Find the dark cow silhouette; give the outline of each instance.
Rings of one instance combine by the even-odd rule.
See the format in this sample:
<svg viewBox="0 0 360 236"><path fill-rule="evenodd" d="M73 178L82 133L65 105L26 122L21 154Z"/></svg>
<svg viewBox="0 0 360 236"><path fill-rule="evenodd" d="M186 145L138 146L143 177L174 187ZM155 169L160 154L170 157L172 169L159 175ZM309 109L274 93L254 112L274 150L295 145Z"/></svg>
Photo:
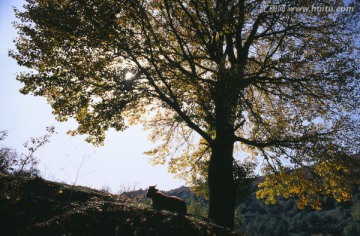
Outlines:
<svg viewBox="0 0 360 236"><path fill-rule="evenodd" d="M153 209L156 210L166 210L174 212L177 212L181 214L187 214L187 209L185 201L184 201L177 197L173 196L168 196L162 193L158 192L159 190L155 188L156 186L157 185L153 186L150 186L146 195L147 198L152 198L153 205Z"/></svg>

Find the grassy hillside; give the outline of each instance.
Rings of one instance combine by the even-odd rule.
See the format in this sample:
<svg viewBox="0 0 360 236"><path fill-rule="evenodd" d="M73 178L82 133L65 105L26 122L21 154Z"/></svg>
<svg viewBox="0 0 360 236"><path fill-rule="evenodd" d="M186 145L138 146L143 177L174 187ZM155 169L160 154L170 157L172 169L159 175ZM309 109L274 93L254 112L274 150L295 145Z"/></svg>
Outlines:
<svg viewBox="0 0 360 236"><path fill-rule="evenodd" d="M214 224L202 218L197 218L193 216L183 216L164 211L155 213L147 204L136 202L126 197L120 197L88 188L47 181L40 178L30 179L22 179L5 176L0 176L0 235L35 235L39 236L58 235L112 235L142 235L146 236L159 235L183 236L188 235L235 235L235 233Z"/></svg>
<svg viewBox="0 0 360 236"><path fill-rule="evenodd" d="M146 190L139 190L122 194L122 196L114 195L89 188L48 181L38 178L32 179L16 178L8 176L0 176L0 235L55 235L63 236L74 235L142 235L146 236L161 235L181 236L186 235L236 235L235 233L215 225L205 218L192 215L183 216L164 211L155 213L151 208L150 201L145 199ZM236 207L236 219L239 235L268 236L297 236L316 235L351 236L360 235L360 188L355 187L352 202L339 203L329 198L323 198L323 211L308 209L301 211L296 208L296 199L279 199L279 205L269 206L257 200L253 194L243 203ZM186 186L166 192L166 194L178 196L187 201L189 213L206 212L206 200L195 196ZM256 183L252 189L256 191Z"/></svg>

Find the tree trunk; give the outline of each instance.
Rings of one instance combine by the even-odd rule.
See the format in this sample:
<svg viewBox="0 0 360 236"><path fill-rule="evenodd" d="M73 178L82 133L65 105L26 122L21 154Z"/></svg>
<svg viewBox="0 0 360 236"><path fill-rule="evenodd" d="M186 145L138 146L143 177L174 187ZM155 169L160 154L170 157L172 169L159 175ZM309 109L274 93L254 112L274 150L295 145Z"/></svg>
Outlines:
<svg viewBox="0 0 360 236"><path fill-rule="evenodd" d="M235 199L235 190L233 174L233 160L234 138L234 109L238 101L238 87L236 83L237 80L233 79L227 71L224 64L220 70L219 69L218 80L214 92L215 114L215 126L216 136L211 146L212 153L210 158L208 174L209 200L209 218L213 220L216 224L233 229L234 227Z"/></svg>
<svg viewBox="0 0 360 236"><path fill-rule="evenodd" d="M233 174L233 141L229 137L220 137L224 135L218 135L215 140L212 149L212 153L209 165L208 179L209 187L209 216L216 224L233 229L234 227L235 198L235 192Z"/></svg>

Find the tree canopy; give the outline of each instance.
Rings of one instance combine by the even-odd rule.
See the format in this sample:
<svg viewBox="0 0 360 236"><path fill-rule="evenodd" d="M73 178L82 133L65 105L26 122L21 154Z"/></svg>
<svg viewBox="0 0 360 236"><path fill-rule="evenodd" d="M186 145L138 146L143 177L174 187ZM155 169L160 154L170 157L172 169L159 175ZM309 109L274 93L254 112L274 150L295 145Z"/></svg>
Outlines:
<svg viewBox="0 0 360 236"><path fill-rule="evenodd" d="M335 11L295 10L291 7L315 6L336 8L344 6L344 1L313 1L281 0L276 2L257 0L240 1L236 0L120 0L27 0L24 11L15 10L20 22L15 23L19 36L16 40L17 50L9 53L21 65L30 68L32 72L19 74L18 80L25 84L21 92L46 97L59 121L64 121L71 117L75 118L80 126L70 134L89 134L87 141L100 145L105 137L105 131L111 128L121 131L130 125L141 123L152 132L150 139L163 141L159 147L149 152L157 163L170 162L170 171L196 175L205 168L209 174L203 178L209 181L210 217L220 224L233 228L234 196L234 181L233 174L234 150L247 151L263 163L263 170L271 173L257 196L273 203L276 195L300 196L300 206L310 204L317 208L316 194L332 195L339 200L348 200L349 185L358 179L350 170L357 163L354 155L360 152L359 102L360 82L357 40L359 33L359 5L357 1L349 3L352 8L347 11ZM286 6L286 11L271 11L270 6Z"/></svg>

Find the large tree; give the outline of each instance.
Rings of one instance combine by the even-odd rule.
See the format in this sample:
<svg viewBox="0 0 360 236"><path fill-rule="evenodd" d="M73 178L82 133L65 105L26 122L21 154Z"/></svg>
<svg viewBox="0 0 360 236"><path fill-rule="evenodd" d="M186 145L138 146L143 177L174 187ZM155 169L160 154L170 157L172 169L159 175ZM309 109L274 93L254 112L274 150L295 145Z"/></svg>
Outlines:
<svg viewBox="0 0 360 236"><path fill-rule="evenodd" d="M294 7L344 7L343 1L280 0L275 2L261 0L28 0L23 11L15 10L19 21L16 25L19 36L16 40L17 50L9 53L21 65L30 68L30 72L21 73L18 78L24 85L22 92L46 97L58 119L62 122L73 116L80 125L70 134L89 134L88 141L98 144L103 142L106 130L113 128L120 131L131 125L140 122L153 130L151 138L164 142L149 153L156 156L158 163L169 159L173 172L184 167L206 169L209 192L209 216L218 224L232 228L234 221L235 191L234 180L234 148L249 151L264 161L265 169L270 171L268 189L258 194L271 202L276 194L298 195L304 204L314 204L313 200L306 201L307 197L319 194L335 195L340 201L348 198L346 185L357 178L350 178L353 155L359 152L359 125L353 120L358 118L359 104L359 64L357 60L356 39L358 32L359 9L356 0L349 11L326 11L320 8L309 10Z"/></svg>

